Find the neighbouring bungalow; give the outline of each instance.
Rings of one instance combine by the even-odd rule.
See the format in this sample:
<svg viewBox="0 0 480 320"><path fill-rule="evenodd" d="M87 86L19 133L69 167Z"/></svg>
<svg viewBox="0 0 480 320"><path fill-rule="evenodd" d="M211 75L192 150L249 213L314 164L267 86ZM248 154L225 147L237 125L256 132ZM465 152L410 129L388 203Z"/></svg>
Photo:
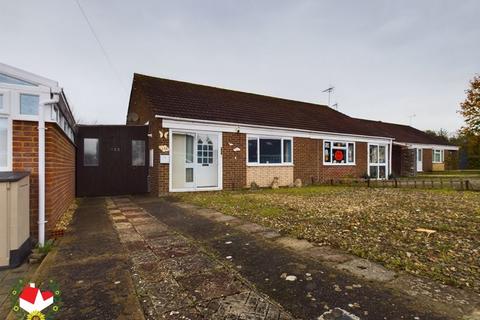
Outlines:
<svg viewBox="0 0 480 320"><path fill-rule="evenodd" d="M73 202L75 198L75 121L64 93L57 82L7 65L0 63L0 174L8 178L10 173L28 172L30 176L30 201L29 205L30 215L30 234L36 239L39 224L46 224L45 233L47 237L59 219ZM39 142L44 142L44 146Z"/></svg>
<svg viewBox="0 0 480 320"><path fill-rule="evenodd" d="M248 187L255 183L261 187L269 187L275 179L281 187L291 185L299 178L304 185L332 179L369 177L373 179L387 179L393 174L411 174L406 168L414 161L418 171L440 170L444 168L445 151L455 151L456 147L447 145L414 128L352 118L327 106L159 78L138 74L134 74L127 119L127 124L148 125L150 166L149 175L149 188L152 195L167 192L219 190L229 190Z"/></svg>
<svg viewBox="0 0 480 320"><path fill-rule="evenodd" d="M357 119L372 130L376 130L378 134L385 134L394 138L392 151L392 173L396 176L414 176L419 172L425 172L440 171L458 169L458 147L450 144L441 138L432 136L411 126L360 119Z"/></svg>

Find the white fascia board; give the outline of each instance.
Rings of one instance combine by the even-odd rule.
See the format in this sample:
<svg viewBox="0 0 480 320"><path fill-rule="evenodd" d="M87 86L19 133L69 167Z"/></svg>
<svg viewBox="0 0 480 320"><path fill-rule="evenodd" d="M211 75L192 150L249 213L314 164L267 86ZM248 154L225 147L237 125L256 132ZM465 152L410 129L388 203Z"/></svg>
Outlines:
<svg viewBox="0 0 480 320"><path fill-rule="evenodd" d="M184 130L213 131L224 132L239 132L252 135L263 136L272 136L295 137L330 140L351 141L377 143L391 143L393 139L385 137L366 136L349 134L323 132L311 131L307 130L261 126L223 122L181 118L158 115L154 117L162 119L162 126L166 128Z"/></svg>
<svg viewBox="0 0 480 320"><path fill-rule="evenodd" d="M14 67L4 64L0 63L0 73L17 78L24 81L36 84L37 85L48 87L50 88L56 93L61 92L57 81L52 80ZM54 90L58 88L60 90ZM20 86L23 87L25 86Z"/></svg>
<svg viewBox="0 0 480 320"><path fill-rule="evenodd" d="M395 145L405 146L411 148L430 149L447 150L456 151L460 150L458 146L445 145L427 144L410 143L398 142L394 142L394 146Z"/></svg>

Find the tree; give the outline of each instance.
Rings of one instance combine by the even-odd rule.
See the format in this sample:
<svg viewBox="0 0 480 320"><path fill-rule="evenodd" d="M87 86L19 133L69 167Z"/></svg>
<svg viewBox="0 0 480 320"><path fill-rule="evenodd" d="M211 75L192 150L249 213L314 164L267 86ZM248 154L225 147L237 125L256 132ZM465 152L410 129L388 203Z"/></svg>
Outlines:
<svg viewBox="0 0 480 320"><path fill-rule="evenodd" d="M470 82L470 88L466 92L467 98L460 105L459 113L464 117L465 121L465 126L461 129L463 133L469 135L480 136L480 75L476 75Z"/></svg>
<svg viewBox="0 0 480 320"><path fill-rule="evenodd" d="M434 137L442 139L445 143L449 143L450 141L450 139L448 131L445 129L441 128L441 129L437 131L433 130L427 130L424 132L433 137Z"/></svg>

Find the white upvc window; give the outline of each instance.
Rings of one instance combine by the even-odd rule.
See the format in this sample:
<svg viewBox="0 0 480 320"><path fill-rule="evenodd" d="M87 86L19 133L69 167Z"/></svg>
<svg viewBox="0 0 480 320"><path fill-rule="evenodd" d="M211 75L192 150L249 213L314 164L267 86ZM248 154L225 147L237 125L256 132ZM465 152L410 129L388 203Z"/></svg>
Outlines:
<svg viewBox="0 0 480 320"><path fill-rule="evenodd" d="M444 161L444 150L438 149L433 149L433 156L432 154L433 163L443 163Z"/></svg>
<svg viewBox="0 0 480 320"><path fill-rule="evenodd" d="M247 136L247 164L250 165L293 165L293 139L285 137L274 137L252 136Z"/></svg>
<svg viewBox="0 0 480 320"><path fill-rule="evenodd" d="M356 158L355 144L354 142L336 141L329 140L325 140L323 144L323 163L326 165L355 165L355 156Z"/></svg>

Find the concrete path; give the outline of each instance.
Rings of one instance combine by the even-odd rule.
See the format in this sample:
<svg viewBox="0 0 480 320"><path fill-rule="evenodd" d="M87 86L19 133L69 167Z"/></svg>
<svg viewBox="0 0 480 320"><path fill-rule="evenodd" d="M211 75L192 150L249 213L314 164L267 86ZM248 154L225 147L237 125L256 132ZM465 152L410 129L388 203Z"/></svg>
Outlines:
<svg viewBox="0 0 480 320"><path fill-rule="evenodd" d="M58 319L143 319L143 312L138 302L130 272L131 265L114 228L106 213L105 199L99 198L81 199L71 225L55 249L47 257L38 270L33 280L38 284L50 280L54 280L59 284L62 294L63 305L58 314Z"/></svg>
<svg viewBox="0 0 480 320"><path fill-rule="evenodd" d="M408 278L403 278L406 285L413 286L402 291L398 289L402 284L396 286L392 285L395 275L380 267L369 265L368 261L351 260L336 253L322 252L323 248L314 247L307 242L288 238L282 238L274 231L207 209L200 209L184 204L175 204L161 199L136 197L135 202L167 226L183 235L212 255L264 294L280 304L289 313L295 318L304 319L477 319L478 314L463 318L465 313L471 312L475 306L468 305L463 309L463 302L454 299L450 305L437 302L434 292L430 300L406 294L408 290L414 290L414 281L408 282ZM217 278L213 276L212 281Z"/></svg>

